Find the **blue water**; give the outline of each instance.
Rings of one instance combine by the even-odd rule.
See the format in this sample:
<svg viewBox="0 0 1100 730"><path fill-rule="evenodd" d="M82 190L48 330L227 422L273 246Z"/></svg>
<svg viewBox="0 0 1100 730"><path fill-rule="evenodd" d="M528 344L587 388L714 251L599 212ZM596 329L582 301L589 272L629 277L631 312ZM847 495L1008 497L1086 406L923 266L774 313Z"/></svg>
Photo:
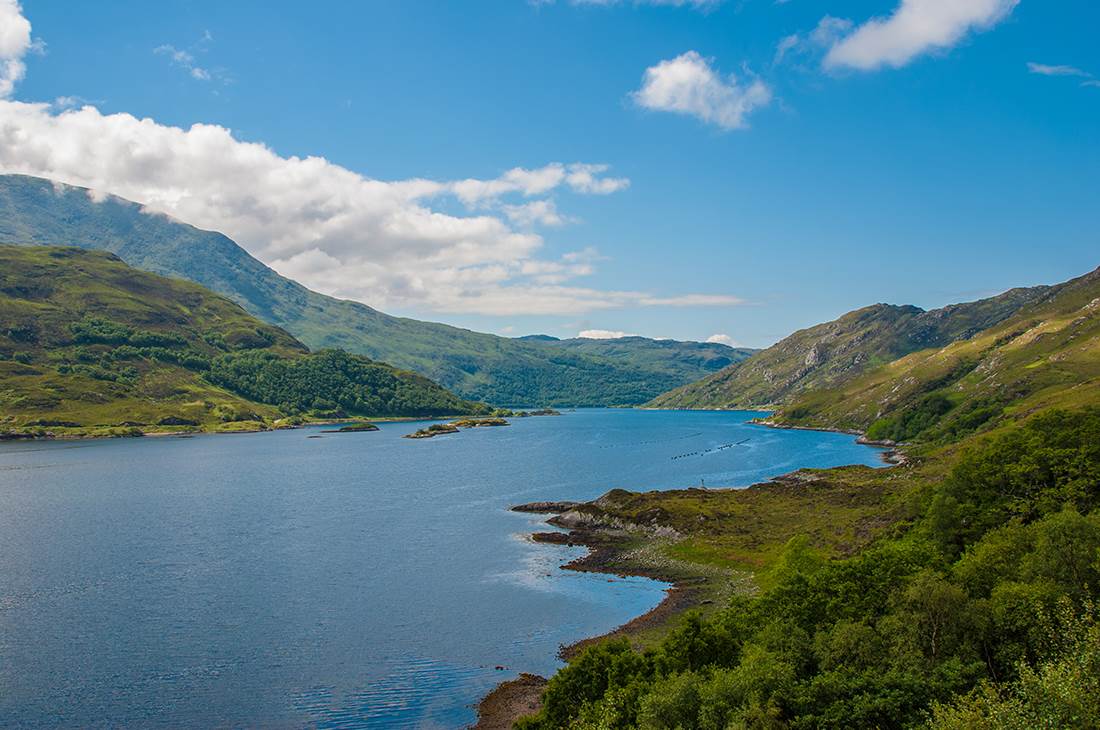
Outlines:
<svg viewBox="0 0 1100 730"><path fill-rule="evenodd" d="M384 424L380 433L320 434L320 428L245 435L55 443L0 445L0 725L42 726L461 727L474 719L473 703L494 685L521 672L553 673L558 646L609 630L658 604L666 587L661 583L558 570L582 550L533 543L524 538L543 518L507 512L509 504L546 499L591 499L616 486L639 490L692 486L744 486L799 467L880 462L877 452L839 434L772 430L746 424L748 413L594 410L513 421L514 425L422 440L399 438L423 424Z"/></svg>

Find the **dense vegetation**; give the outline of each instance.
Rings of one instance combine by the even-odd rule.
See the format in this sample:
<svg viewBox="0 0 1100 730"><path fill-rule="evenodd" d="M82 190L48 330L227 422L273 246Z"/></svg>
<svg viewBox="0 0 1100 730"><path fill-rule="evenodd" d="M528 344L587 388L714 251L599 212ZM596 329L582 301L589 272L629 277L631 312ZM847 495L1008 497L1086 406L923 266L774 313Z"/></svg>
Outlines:
<svg viewBox="0 0 1100 730"><path fill-rule="evenodd" d="M662 408L754 408L789 403L808 393L840 386L877 367L913 352L968 339L1012 316L1023 307L1042 298L1049 287L1012 290L992 298L925 311L913 306L875 305L847 313L836 320L796 332L744 362L734 364L721 371L657 397L649 405Z"/></svg>
<svg viewBox="0 0 1100 730"><path fill-rule="evenodd" d="M0 246L0 431L8 435L76 432L125 435L162 427L229 430L265 427L289 416L418 416L485 413L488 407L460 399L425 378L343 352L327 351L313 354L283 330L259 322L234 303L193 284L136 271L111 254L70 248Z"/></svg>
<svg viewBox="0 0 1100 730"><path fill-rule="evenodd" d="M589 647L549 682L541 714L521 722L523 728L755 728L940 727L1100 727L1100 628L1094 603L1100 584L1100 410L1052 411L959 447L952 467L941 476L933 469L918 469L909 514L889 535L848 557L828 559L804 536L795 536L761 579L762 590L706 617L691 615L657 647L639 653L624 639Z"/></svg>
<svg viewBox="0 0 1100 730"><path fill-rule="evenodd" d="M289 360L265 351L223 355L213 361L206 378L211 382L256 401L276 405L284 412L292 414L311 412L384 416L426 416L490 412L489 407L463 401L419 375L396 373L392 367L338 350L325 350L306 357Z"/></svg>
<svg viewBox="0 0 1100 730"><path fill-rule="evenodd" d="M579 406L640 404L667 390L697 379L751 354L714 343L686 343L629 338L623 341L513 339L475 332L446 325L390 316L361 304L321 295L277 274L222 234L197 229L164 216L145 212L140 205L113 196L97 202L85 190L27 176L0 175L0 241L16 244L63 244L110 251L140 270L188 279L231 299L257 318L282 328L313 349L337 348L420 373L464 397L504 406Z"/></svg>

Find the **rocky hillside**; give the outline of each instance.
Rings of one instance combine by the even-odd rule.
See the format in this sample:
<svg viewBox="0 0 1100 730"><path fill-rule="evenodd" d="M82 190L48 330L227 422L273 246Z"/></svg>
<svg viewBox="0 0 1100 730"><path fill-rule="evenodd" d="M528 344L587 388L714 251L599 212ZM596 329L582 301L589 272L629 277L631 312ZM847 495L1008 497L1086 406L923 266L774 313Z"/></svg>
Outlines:
<svg viewBox="0 0 1100 730"><path fill-rule="evenodd" d="M1041 296L1010 318L971 337L942 347L913 353L839 386L805 394L777 412L776 419L791 424L865 429L869 438L903 441L954 441L975 431L992 428L1006 419L1021 418L1052 407L1070 408L1100 404L1100 269L1060 285L1044 289Z"/></svg>
<svg viewBox="0 0 1100 730"><path fill-rule="evenodd" d="M134 267L162 275L189 279L231 299L260 320L282 327L311 348L338 348L423 374L464 397L506 406L553 405L638 405L667 390L698 379L746 356L745 352L717 344L661 342L639 338L613 343L514 339L470 331L441 324L391 316L359 303L324 296L274 272L224 235L196 228L161 215L145 212L141 205L114 196L94 201L87 190L28 176L0 175L0 241L17 244L68 245L111 251Z"/></svg>
<svg viewBox="0 0 1100 730"><path fill-rule="evenodd" d="M789 402L805 393L846 383L866 372L915 351L939 347L968 338L1012 316L1021 308L1044 297L1047 286L1012 290L992 298L925 311L917 307L878 304L848 313L836 320L799 331L744 361L733 365L715 374L657 397L647 405L663 408L763 408Z"/></svg>
<svg viewBox="0 0 1100 730"><path fill-rule="evenodd" d="M112 254L75 248L0 245L0 433L8 435L110 435L169 429L241 430L269 427L282 419L304 416L428 416L486 412L485 405L465 401L423 377L339 351L312 352L286 332L255 319L236 304L193 283L137 271Z"/></svg>

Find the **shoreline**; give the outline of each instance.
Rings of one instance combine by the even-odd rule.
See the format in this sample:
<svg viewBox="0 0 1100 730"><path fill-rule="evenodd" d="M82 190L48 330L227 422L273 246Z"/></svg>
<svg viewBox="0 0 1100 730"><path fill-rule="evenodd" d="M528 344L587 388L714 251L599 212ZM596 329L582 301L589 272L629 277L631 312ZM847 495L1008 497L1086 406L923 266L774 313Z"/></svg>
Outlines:
<svg viewBox="0 0 1100 730"><path fill-rule="evenodd" d="M85 430L74 430L70 432L45 432L40 434L21 432L0 432L0 443L59 441L87 441L126 438L154 438L252 434L301 429L318 426L329 426L368 422L373 423L432 422L446 421L467 417L462 415L447 416L411 416L371 417L311 420L303 423L234 429L206 429L199 427L185 427L175 431L165 430L140 431L140 427L116 426L89 427Z"/></svg>
<svg viewBox="0 0 1100 730"><path fill-rule="evenodd" d="M563 528L569 532L534 532L529 536L533 541L552 544L587 547L587 554L560 566L564 570L649 578L670 584L665 596L654 608L603 634L585 638L559 648L558 657L567 661L589 646L614 637L635 637L647 630L666 625L687 611L714 603L706 595L710 576L705 575L705 566L699 565L695 575L645 566L631 559L629 554L639 541L644 547L661 544L661 538L652 534L640 539L625 531L599 525L581 528L564 524L559 517L582 503L567 501L540 501L508 507L512 511L550 516L546 524ZM541 708L541 695L550 679L522 672L518 678L502 682L475 704L478 719L469 730L507 730L521 717L535 713ZM857 436L857 444L888 449L879 455L889 468L909 464L911 459L902 451L903 444L870 441L859 431L775 424L755 418L752 423L770 428L841 433ZM794 470L752 486L782 483L801 470Z"/></svg>
<svg viewBox="0 0 1100 730"><path fill-rule="evenodd" d="M539 543L586 547L586 554L560 566L564 570L627 577L641 577L669 584L661 601L648 611L606 632L561 645L557 656L567 662L588 646L616 637L634 638L649 630L668 625L688 610L715 603L708 596L715 591L706 567L683 563L678 566L646 564L644 552L666 542L653 534L643 537L607 526L569 527L557 519L579 503L565 502L536 502L509 507L511 511L548 515L547 524L568 529L568 532L534 532L528 538ZM502 682L476 704L477 720L470 730L501 730L512 727L519 718L537 712L541 705L541 695L550 679L522 672L518 678Z"/></svg>

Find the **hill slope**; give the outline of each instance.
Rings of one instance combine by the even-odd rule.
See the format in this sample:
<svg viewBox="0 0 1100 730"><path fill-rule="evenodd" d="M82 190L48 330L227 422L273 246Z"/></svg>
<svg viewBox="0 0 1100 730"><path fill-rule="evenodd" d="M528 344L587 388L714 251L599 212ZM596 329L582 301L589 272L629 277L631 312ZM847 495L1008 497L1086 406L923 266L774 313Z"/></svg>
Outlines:
<svg viewBox="0 0 1100 730"><path fill-rule="evenodd" d="M334 350L310 354L305 346L280 329L258 321L234 303L195 284L134 270L112 254L75 248L0 246L0 430L9 433L34 433L36 429L88 432L166 427L225 429L260 427L282 417L310 412L327 415L446 415L486 411L486 406L465 401L420 376Z"/></svg>
<svg viewBox="0 0 1100 730"><path fill-rule="evenodd" d="M778 412L777 419L792 424L866 429L869 437L896 440L950 441L998 423L1004 417L1021 417L1053 407L1075 407L1100 403L1100 269L1044 291L1043 296L1019 311L1016 315L970 338L942 347L915 352L843 385L805 394Z"/></svg>
<svg viewBox="0 0 1100 730"><path fill-rule="evenodd" d="M700 357L699 343L657 343L662 357L652 357L653 346L636 342L608 345L511 339L434 323L390 316L360 303L336 299L312 291L270 269L222 234L201 230L161 215L144 213L140 205L113 196L96 203L86 190L22 175L0 175L0 241L21 244L69 245L111 251L134 267L162 275L187 278L235 301L256 317L287 330L311 348L339 348L419 372L463 396L502 405L625 405L642 403L663 392L719 369L723 356L734 362L744 354L722 345L705 345L714 356Z"/></svg>
<svg viewBox="0 0 1100 730"><path fill-rule="evenodd" d="M703 379L657 397L648 405L665 408L698 408L763 407L788 402L804 393L845 383L869 370L912 352L965 339L1010 317L1022 307L1042 297L1047 286L1012 290L992 298L925 311L917 307L878 304L848 313L836 320L799 331L744 361Z"/></svg>

